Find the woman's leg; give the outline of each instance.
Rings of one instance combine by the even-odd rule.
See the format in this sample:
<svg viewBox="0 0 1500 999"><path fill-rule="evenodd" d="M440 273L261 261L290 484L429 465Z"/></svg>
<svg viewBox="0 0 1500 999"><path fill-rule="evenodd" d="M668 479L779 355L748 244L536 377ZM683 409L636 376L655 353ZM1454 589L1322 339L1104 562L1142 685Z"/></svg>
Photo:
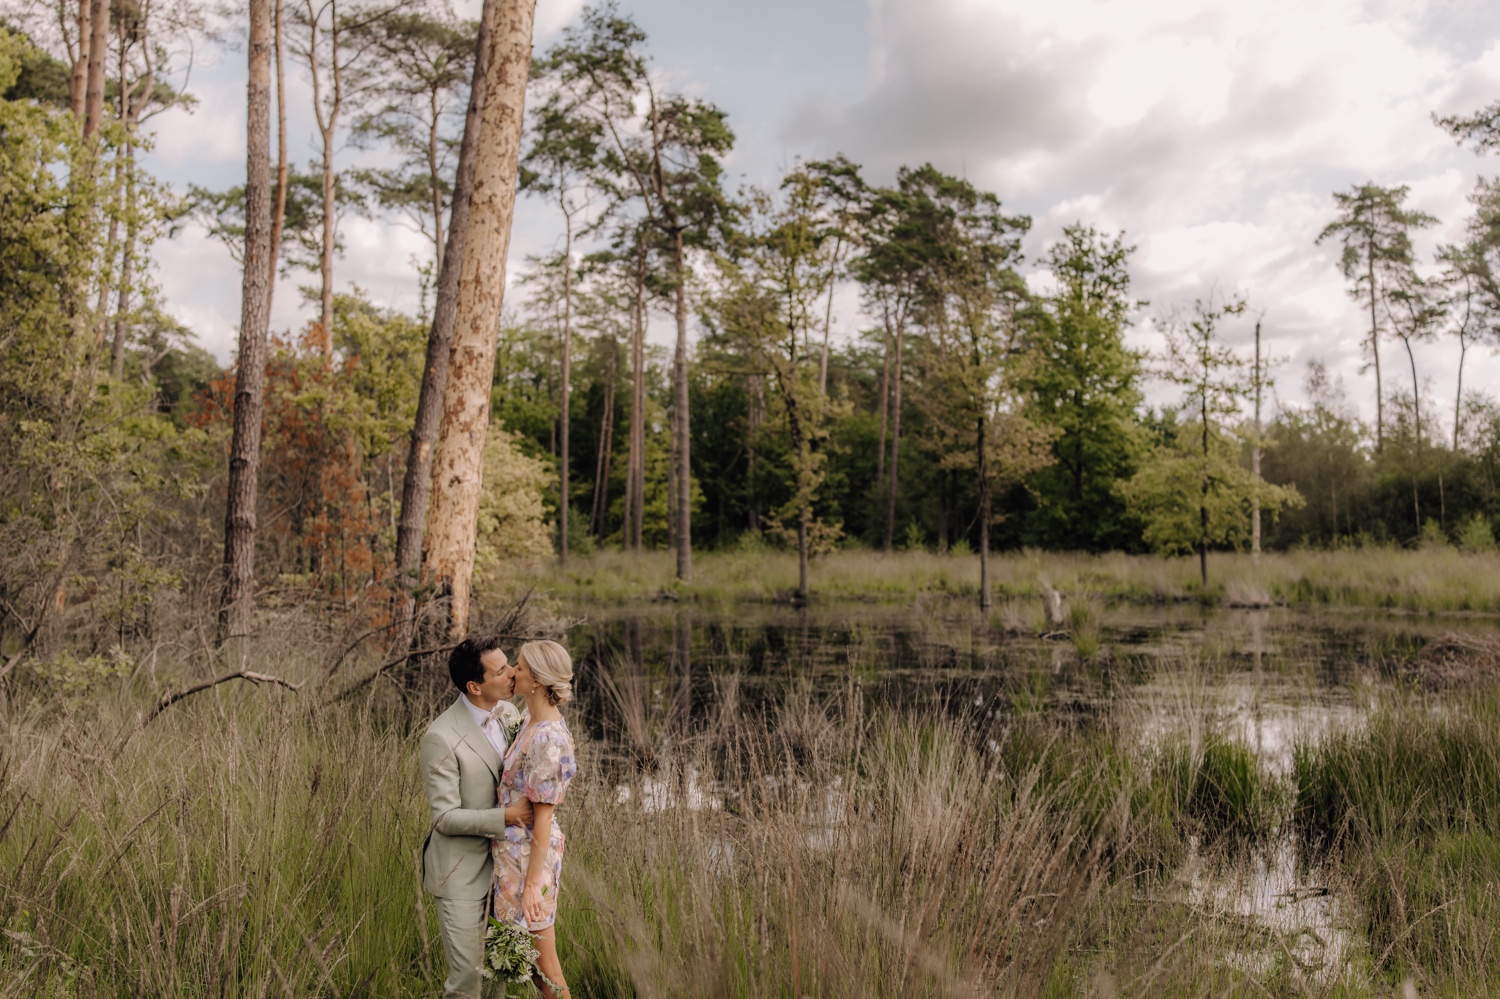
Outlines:
<svg viewBox="0 0 1500 999"><path fill-rule="evenodd" d="M533 981L545 999L560 999L571 996L555 948L555 924L534 934L535 943L539 953L537 964L541 976L534 976ZM542 975L557 988L551 988L543 981Z"/></svg>

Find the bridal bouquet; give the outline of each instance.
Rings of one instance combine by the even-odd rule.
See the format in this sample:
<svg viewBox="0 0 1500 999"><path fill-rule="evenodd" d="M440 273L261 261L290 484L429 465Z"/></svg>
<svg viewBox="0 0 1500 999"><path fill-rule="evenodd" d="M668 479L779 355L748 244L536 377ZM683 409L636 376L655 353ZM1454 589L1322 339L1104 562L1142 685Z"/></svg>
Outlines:
<svg viewBox="0 0 1500 999"><path fill-rule="evenodd" d="M485 939L484 956L481 972L484 978L498 978L501 982L518 984L530 981L535 970L535 963L539 955L534 945L532 934L525 928L515 923L501 921L491 917Z"/></svg>

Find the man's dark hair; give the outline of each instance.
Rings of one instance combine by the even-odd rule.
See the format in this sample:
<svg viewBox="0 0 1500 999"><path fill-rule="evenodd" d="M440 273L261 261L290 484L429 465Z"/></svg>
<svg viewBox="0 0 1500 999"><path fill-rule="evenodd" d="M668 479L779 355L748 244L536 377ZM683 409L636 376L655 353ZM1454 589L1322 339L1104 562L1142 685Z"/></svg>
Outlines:
<svg viewBox="0 0 1500 999"><path fill-rule="evenodd" d="M460 692L466 692L467 685L470 681L482 683L484 679L484 669L480 658L489 651L500 648L501 640L499 636L467 638L452 650L449 660L449 670L451 679Z"/></svg>

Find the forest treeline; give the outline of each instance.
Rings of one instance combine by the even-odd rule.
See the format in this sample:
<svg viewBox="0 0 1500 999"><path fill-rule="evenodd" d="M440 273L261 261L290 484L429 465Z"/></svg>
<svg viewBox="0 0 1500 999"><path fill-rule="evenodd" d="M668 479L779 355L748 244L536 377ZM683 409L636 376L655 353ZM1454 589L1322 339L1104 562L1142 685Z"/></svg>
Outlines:
<svg viewBox="0 0 1500 999"><path fill-rule="evenodd" d="M881 182L844 157L793 164L773 189L732 189L723 166L736 141L728 113L706 100L668 90L638 26L610 3L586 9L551 48L529 55L531 5L490 0L479 23L457 19L436 3L251 2L249 181L229 190L167 190L139 164L155 115L194 104L185 86L192 53L226 29L192 0L57 0L11 10L0 34L0 605L7 660L23 655L50 615L86 602L96 627L122 636L148 626L154 599L170 593L232 609L252 595L379 607L456 587L512 558L671 547L687 579L693 550L773 545L800 552L804 600L814 557L837 546L987 553L993 548L1198 552L1225 549L1436 543L1490 550L1500 505L1500 403L1418 366L1414 344L1445 336L1470 349L1493 346L1500 306L1500 183L1480 181L1464 241L1420 262L1411 236L1435 220L1406 206L1407 189L1366 184L1335 194L1324 235L1363 310L1377 421L1361 421L1345 387L1316 363L1293 373L1259 346L1276 303L1208 289L1192 303L1137 302L1128 236L1075 223L1031 261L1021 251L1031 220L968 181L917 161ZM240 354L226 370L171 316L152 279L152 245L192 223L225 243L246 272ZM418 316L387 309L340 276L340 223L356 213L419 229L432 251L412 268L424 302ZM524 260L501 313L512 189L550 205L560 237L550 252ZM311 85L318 159L301 167L289 159L285 78L294 72ZM302 328L266 330L276 276L306 275ZM1435 124L1484 150L1500 145L1500 104ZM1307 404L1272 407L1276 379L1305 379ZM1165 336L1158 356L1132 348L1131 328L1150 324ZM342 167L337 153L352 142L377 166ZM1144 387L1164 378L1175 394L1148 404Z"/></svg>

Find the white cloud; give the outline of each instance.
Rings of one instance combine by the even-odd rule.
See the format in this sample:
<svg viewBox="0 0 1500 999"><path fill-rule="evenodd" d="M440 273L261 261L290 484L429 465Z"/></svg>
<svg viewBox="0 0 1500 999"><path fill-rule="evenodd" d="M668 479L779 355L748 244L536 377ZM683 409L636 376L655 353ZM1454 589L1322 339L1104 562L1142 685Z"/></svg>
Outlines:
<svg viewBox="0 0 1500 999"><path fill-rule="evenodd" d="M1331 192L1367 180L1411 185L1411 204L1443 220L1417 242L1424 254L1459 235L1474 174L1500 170L1459 149L1429 119L1433 111L1469 110L1500 96L1500 21L1470 9L1451 24L1421 0L1373 4L1351 0L1277 0L1242 5L1200 0L872 0L872 70L865 93L840 105L823 100L788 113L784 134L820 154L841 149L885 180L896 165L927 160L997 190L1011 206L1034 214L1033 257L1075 218L1126 233L1139 248L1133 267L1138 293L1162 309L1210 293L1244 291L1255 310L1266 309L1266 334L1299 364L1317 356L1345 376L1356 399L1373 411L1372 386L1359 375L1362 314L1345 292L1332 247L1314 245L1333 212ZM1451 381L1449 349L1433 344L1418 359L1426 376ZM1470 383L1500 390L1500 368L1476 364ZM1283 394L1295 398L1301 373L1284 379ZM1229 334L1248 339L1249 321ZM1475 46L1477 24L1490 35Z"/></svg>

